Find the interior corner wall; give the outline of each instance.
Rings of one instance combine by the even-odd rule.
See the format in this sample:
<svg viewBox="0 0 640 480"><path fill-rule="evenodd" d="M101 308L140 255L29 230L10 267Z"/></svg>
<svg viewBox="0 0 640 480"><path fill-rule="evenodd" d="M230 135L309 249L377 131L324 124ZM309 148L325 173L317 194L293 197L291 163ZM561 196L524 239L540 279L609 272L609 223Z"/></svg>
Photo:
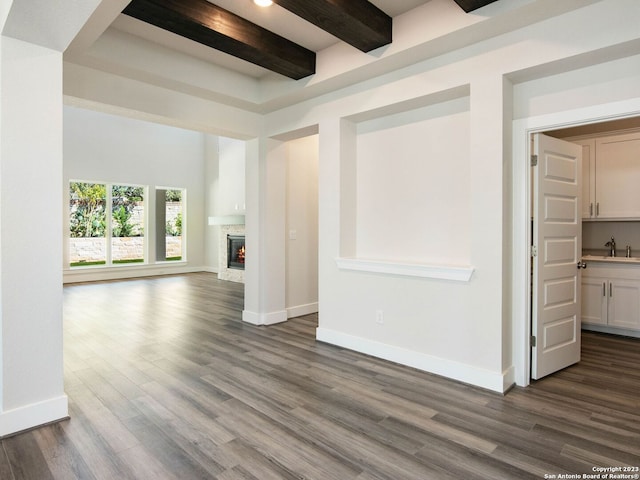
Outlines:
<svg viewBox="0 0 640 480"><path fill-rule="evenodd" d="M205 211L205 139L202 133L115 115L67 106L64 110L64 187L67 193L69 180L99 181L113 183L147 185L152 189L156 187L186 188L187 192L186 245L186 265L161 263L127 268L74 270L65 265L65 281L91 280L194 271L202 270L205 264L204 243L206 222ZM151 189L148 205L153 208L153 195ZM66 239L69 233L65 230Z"/></svg>
<svg viewBox="0 0 640 480"><path fill-rule="evenodd" d="M503 271L503 293L502 312L502 365L503 371L512 370L514 360L511 342L513 334L512 328L513 306L511 301L513 288L512 267L512 259L514 254L513 243L513 204L511 200L516 186L512 183L513 174L512 145L513 127L513 85L509 79L503 76L503 130L504 134L503 141L503 180L503 217L504 221L503 236L503 255L502 259ZM516 381L513 376L508 380L512 383Z"/></svg>
<svg viewBox="0 0 640 480"><path fill-rule="evenodd" d="M246 201L247 209L245 219L246 243L245 286L244 309L242 315L243 321L256 325L270 325L288 320L285 302L286 280L286 254L285 237L286 215L286 144L278 140L267 138L258 138L246 142Z"/></svg>
<svg viewBox="0 0 640 480"><path fill-rule="evenodd" d="M219 137L219 193L217 209L218 215L233 215L244 214L246 209L245 186L246 145L245 141L224 137Z"/></svg>
<svg viewBox="0 0 640 480"><path fill-rule="evenodd" d="M287 142L287 164L286 235L286 306L288 318L314 313L318 311L318 134Z"/></svg>
<svg viewBox="0 0 640 480"><path fill-rule="evenodd" d="M68 416L67 399L63 389L62 328L62 203L62 53L7 37L0 39L0 160L0 338L0 437Z"/></svg>
<svg viewBox="0 0 640 480"><path fill-rule="evenodd" d="M204 139L205 163L204 168L205 190L205 217L218 216L218 199L220 195L219 156L219 143L220 137L207 134ZM205 230L204 245L204 260L207 270L213 273L217 273L219 268L219 227L207 225Z"/></svg>

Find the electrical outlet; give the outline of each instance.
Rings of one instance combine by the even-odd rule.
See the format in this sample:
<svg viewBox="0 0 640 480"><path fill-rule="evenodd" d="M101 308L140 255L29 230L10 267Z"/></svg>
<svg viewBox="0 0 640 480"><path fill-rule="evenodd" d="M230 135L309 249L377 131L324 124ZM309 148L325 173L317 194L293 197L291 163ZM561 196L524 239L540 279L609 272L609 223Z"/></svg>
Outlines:
<svg viewBox="0 0 640 480"><path fill-rule="evenodd" d="M383 324L384 322L383 314L382 310L377 310L375 320L377 324Z"/></svg>

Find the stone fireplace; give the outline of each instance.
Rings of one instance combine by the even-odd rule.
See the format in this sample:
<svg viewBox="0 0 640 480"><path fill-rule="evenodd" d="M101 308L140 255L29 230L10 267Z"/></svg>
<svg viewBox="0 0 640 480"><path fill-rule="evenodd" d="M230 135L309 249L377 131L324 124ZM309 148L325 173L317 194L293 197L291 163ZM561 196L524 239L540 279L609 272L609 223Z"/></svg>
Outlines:
<svg viewBox="0 0 640 480"><path fill-rule="evenodd" d="M222 280L244 283L244 276L245 232L245 226L240 224L235 224L231 225L220 225L219 250L219 261L218 278Z"/></svg>

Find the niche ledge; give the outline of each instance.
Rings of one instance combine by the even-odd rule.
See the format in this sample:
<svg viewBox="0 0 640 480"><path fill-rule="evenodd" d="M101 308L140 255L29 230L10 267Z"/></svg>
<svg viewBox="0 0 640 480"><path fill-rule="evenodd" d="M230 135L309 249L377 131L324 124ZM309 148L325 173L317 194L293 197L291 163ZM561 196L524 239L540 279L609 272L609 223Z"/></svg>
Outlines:
<svg viewBox="0 0 640 480"><path fill-rule="evenodd" d="M464 282L469 282L475 267L463 265L445 265L439 264L417 263L397 262L386 260L368 259L349 257L339 257L335 259L338 269L344 270L359 271L385 274L449 280Z"/></svg>

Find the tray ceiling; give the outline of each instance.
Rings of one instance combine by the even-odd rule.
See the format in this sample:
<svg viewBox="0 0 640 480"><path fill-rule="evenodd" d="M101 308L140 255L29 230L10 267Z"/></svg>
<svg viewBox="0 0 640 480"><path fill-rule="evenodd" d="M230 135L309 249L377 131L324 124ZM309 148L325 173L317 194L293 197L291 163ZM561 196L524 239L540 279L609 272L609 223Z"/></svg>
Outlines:
<svg viewBox="0 0 640 480"><path fill-rule="evenodd" d="M422 0L375 0L370 2L365 0L275 0L272 7L263 8L255 6L251 0L132 0L122 13L132 19L118 21L114 27L158 42L158 29L189 41L180 43L186 48L192 42L296 80L315 74L316 52L340 41L345 42L364 52L368 52L392 43L392 18L426 2ZM482 7L496 0L454 0L466 13Z"/></svg>

